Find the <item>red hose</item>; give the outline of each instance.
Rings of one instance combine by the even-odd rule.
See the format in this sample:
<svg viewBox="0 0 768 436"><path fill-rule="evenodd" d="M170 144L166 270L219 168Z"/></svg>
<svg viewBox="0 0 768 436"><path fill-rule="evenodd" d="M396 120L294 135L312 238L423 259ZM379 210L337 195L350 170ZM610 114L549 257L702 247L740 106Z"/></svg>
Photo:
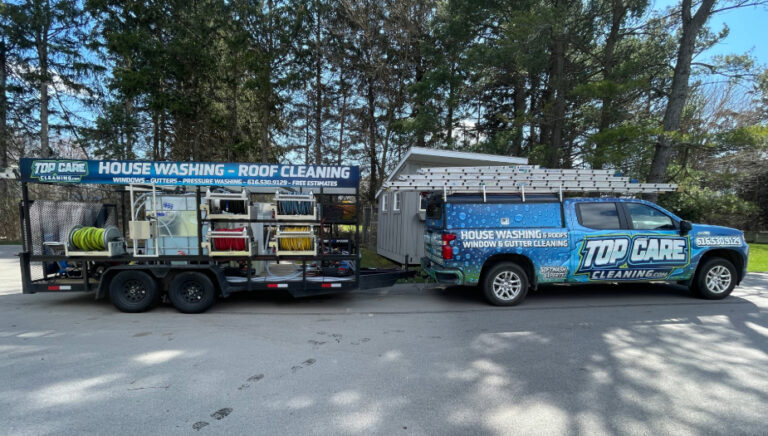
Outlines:
<svg viewBox="0 0 768 436"><path fill-rule="evenodd" d="M213 238L214 246L217 251L246 251L246 242L245 238ZM215 231L239 232L243 232L244 226L239 228L227 229L218 229Z"/></svg>

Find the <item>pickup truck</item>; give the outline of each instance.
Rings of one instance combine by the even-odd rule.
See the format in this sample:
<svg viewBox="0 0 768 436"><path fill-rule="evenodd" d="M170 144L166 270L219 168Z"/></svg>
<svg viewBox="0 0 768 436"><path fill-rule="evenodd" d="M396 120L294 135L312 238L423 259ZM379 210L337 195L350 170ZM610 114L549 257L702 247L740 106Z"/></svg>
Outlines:
<svg viewBox="0 0 768 436"><path fill-rule="evenodd" d="M501 194L496 195L458 194L446 196L434 194L428 197L424 240L426 256L421 259L423 273L438 283L445 285L480 285L488 302L495 305L511 306L521 303L529 290L546 283L580 284L615 282L661 282L685 284L696 296L707 299L722 299L729 295L745 276L749 249L740 230L724 227L689 223L649 201L626 198L570 198L560 201L558 196L546 194L521 196Z"/></svg>

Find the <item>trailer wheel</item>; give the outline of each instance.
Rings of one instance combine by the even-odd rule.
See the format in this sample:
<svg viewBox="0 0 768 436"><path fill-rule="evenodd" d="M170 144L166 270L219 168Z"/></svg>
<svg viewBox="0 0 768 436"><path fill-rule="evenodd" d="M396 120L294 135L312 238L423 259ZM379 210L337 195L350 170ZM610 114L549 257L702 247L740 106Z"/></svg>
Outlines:
<svg viewBox="0 0 768 436"><path fill-rule="evenodd" d="M523 268L514 263L508 262L502 262L493 266L485 276L483 283L484 292L487 300L490 304L500 306L513 306L519 304L525 299L528 289L529 284L527 276Z"/></svg>
<svg viewBox="0 0 768 436"><path fill-rule="evenodd" d="M141 271L128 270L120 272L111 279L109 289L110 300L121 312L134 313L143 312L149 309L158 301L159 295L158 287L156 282L150 275Z"/></svg>
<svg viewBox="0 0 768 436"><path fill-rule="evenodd" d="M205 274L197 272L185 272L178 275L172 280L168 294L169 298L176 309L183 313L202 313L209 309L215 302L215 288L213 283Z"/></svg>
<svg viewBox="0 0 768 436"><path fill-rule="evenodd" d="M725 259L716 257L706 260L699 269L693 283L693 289L696 295L705 299L722 299L730 295L734 288L736 283L737 277L736 269L731 262Z"/></svg>

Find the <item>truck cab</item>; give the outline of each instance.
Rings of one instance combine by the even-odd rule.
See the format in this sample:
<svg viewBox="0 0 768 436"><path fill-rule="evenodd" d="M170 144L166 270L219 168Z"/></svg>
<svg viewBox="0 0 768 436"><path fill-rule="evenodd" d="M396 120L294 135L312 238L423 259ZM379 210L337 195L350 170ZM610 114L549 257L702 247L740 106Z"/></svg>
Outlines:
<svg viewBox="0 0 768 436"><path fill-rule="evenodd" d="M650 202L632 198L570 198L562 200L555 194L520 195L434 194L428 198L424 239L426 256L421 260L423 273L442 285L479 285L490 303L496 305L516 305L523 301L528 291L546 283L581 284L615 282L661 282L686 284L699 298L722 299L729 295L746 274L748 248L741 231L731 228L690 223Z"/></svg>

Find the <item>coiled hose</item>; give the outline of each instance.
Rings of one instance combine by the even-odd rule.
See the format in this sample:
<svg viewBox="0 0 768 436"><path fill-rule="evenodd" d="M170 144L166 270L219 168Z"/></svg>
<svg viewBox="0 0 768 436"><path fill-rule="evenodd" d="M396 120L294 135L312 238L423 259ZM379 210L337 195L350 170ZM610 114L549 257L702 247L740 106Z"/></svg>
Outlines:
<svg viewBox="0 0 768 436"><path fill-rule="evenodd" d="M87 226L74 226L69 233L69 241L71 246L79 250L88 251L101 251L106 250L107 242L120 239L120 234L116 227L112 226L102 228Z"/></svg>
<svg viewBox="0 0 768 436"><path fill-rule="evenodd" d="M313 201L304 201L282 200L278 200L277 203L278 214L283 215L311 215L314 213L313 208Z"/></svg>
<svg viewBox="0 0 768 436"><path fill-rule="evenodd" d="M278 249L286 251L308 251L313 249L312 239L310 236L300 235L287 235L281 233L278 239ZM310 232L312 228L308 227L283 227L281 232Z"/></svg>

